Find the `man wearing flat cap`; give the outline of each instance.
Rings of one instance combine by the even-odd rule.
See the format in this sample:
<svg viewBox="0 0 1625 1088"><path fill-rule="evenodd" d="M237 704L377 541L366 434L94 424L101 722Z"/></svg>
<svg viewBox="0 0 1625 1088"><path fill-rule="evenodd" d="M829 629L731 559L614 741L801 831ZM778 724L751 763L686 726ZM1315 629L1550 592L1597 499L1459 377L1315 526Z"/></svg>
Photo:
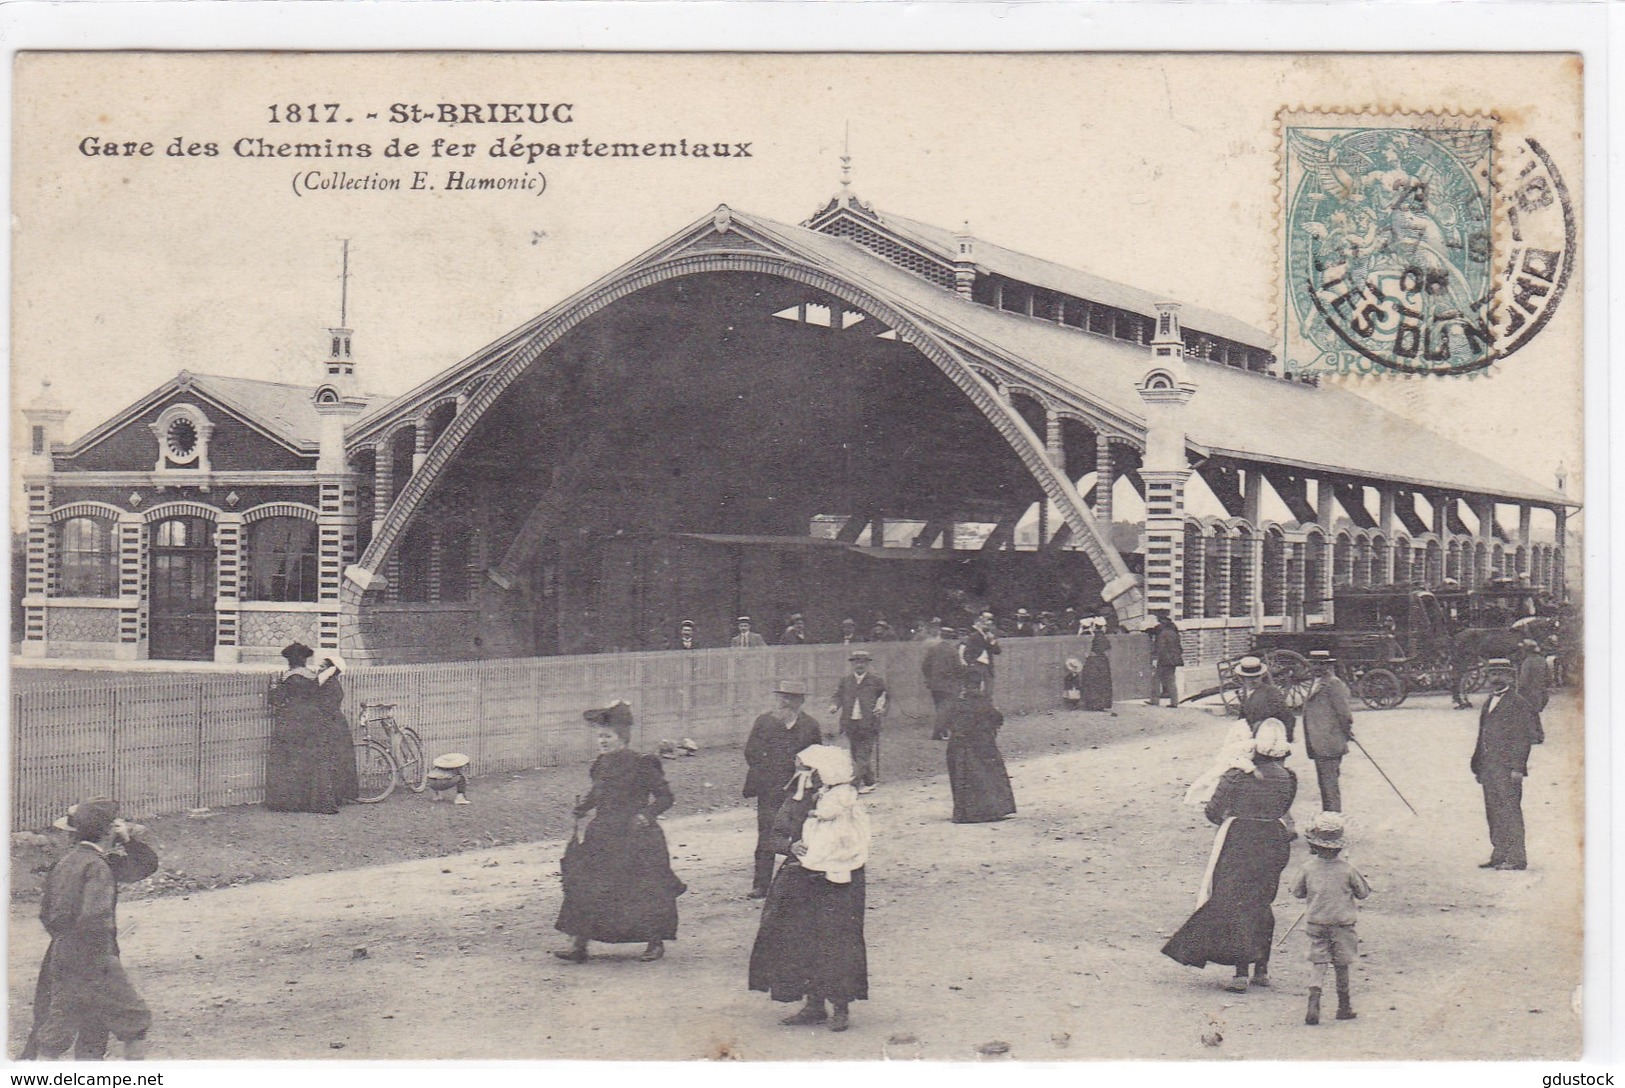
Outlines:
<svg viewBox="0 0 1625 1088"><path fill-rule="evenodd" d="M737 633L730 641L730 646L734 648L761 648L767 645L765 638L752 630L752 619L748 616L739 616L736 621Z"/></svg>
<svg viewBox="0 0 1625 1088"><path fill-rule="evenodd" d="M774 820L782 806L795 773L796 755L805 748L822 743L822 731L817 721L801 710L807 693L801 682L781 681L775 688L776 708L756 718L743 753L748 768L743 790L743 797L757 799L758 828L751 898L765 898L771 882L775 853L772 834Z"/></svg>
<svg viewBox="0 0 1625 1088"><path fill-rule="evenodd" d="M33 1028L20 1058L58 1059L72 1046L75 1060L101 1060L110 1035L123 1042L125 1060L143 1059L152 1014L123 971L117 937L117 884L138 881L158 869L157 855L136 837L141 830L118 819L116 802L95 798L75 804L55 825L73 834L76 844L51 868L41 897L40 918L51 937L36 987Z"/></svg>
<svg viewBox="0 0 1625 1088"><path fill-rule="evenodd" d="M830 708L839 723L839 730L849 738L855 772L854 781L860 793L873 792L878 776L879 754L879 732L888 705L885 681L871 670L872 656L866 651L858 650L849 655L850 671L841 679Z"/></svg>
<svg viewBox="0 0 1625 1088"><path fill-rule="evenodd" d="M939 625L936 637L927 641L922 661L922 676L934 702L933 739L948 740L948 711L962 689L963 668L959 660L959 643L954 629Z"/></svg>

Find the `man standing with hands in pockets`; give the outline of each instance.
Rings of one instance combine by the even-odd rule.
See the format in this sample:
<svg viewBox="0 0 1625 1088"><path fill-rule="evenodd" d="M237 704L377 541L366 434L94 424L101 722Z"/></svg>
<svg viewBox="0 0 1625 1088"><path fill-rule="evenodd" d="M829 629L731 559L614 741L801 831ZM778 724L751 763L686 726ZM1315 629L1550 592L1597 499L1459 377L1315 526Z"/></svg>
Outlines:
<svg viewBox="0 0 1625 1088"><path fill-rule="evenodd" d="M872 793L878 777L879 759L879 734L887 706L886 686L882 678L870 671L872 657L867 651L857 650L848 657L852 669L841 681L831 705L831 712L840 723L840 732L848 736L855 770L854 779L860 793Z"/></svg>

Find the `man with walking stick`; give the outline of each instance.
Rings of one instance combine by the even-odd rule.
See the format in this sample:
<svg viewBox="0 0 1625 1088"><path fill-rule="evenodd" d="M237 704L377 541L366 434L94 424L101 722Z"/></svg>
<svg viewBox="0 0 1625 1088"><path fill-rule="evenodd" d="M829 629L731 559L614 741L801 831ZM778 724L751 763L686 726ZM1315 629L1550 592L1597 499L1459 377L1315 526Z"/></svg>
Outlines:
<svg viewBox="0 0 1625 1088"><path fill-rule="evenodd" d="M1341 812L1340 765L1353 737L1349 687L1336 673L1336 662L1328 650L1313 650L1308 654L1314 680L1303 706L1303 721L1307 753L1315 765L1323 812Z"/></svg>

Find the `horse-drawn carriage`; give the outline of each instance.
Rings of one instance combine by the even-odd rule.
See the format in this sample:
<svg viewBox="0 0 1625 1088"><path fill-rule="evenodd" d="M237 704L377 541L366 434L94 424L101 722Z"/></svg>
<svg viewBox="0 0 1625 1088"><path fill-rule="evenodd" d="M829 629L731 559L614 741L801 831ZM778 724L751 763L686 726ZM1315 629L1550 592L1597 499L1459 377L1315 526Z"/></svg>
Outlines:
<svg viewBox="0 0 1625 1088"><path fill-rule="evenodd" d="M1294 708L1301 705L1312 683L1308 654L1312 651L1328 651L1336 661L1339 674L1366 706L1377 710L1398 706L1412 693L1450 691L1462 697L1485 686L1485 661L1514 655L1520 640L1531 637L1546 651L1556 653L1560 620L1537 590L1513 581L1496 581L1473 591L1449 585L1430 590L1415 586L1349 587L1334 591L1334 624L1313 626L1302 632L1267 631L1256 636L1253 651L1270 665L1271 677ZM1228 687L1227 670L1221 666L1221 679Z"/></svg>

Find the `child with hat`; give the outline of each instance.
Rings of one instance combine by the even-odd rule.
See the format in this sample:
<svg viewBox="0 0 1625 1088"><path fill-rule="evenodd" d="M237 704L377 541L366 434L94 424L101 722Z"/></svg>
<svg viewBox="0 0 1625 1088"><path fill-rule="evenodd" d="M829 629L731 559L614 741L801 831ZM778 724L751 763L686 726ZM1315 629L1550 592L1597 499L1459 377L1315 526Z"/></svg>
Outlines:
<svg viewBox="0 0 1625 1088"><path fill-rule="evenodd" d="M1366 880L1348 860L1340 856L1344 840L1344 819L1339 812L1321 812L1304 832L1312 855L1300 871L1291 889L1294 896L1308 901L1305 918L1310 944L1309 958L1314 968L1305 1021L1309 1026L1320 1023L1320 1006L1328 964L1334 968L1338 1001L1337 1020L1355 1019L1350 1000L1349 966L1354 962L1358 941L1355 929L1358 913L1357 900L1366 898L1371 890Z"/></svg>
<svg viewBox="0 0 1625 1088"><path fill-rule="evenodd" d="M466 769L471 762L470 756L460 753L449 753L436 758L427 777L427 785L431 793L431 801L439 802L444 794L452 793L454 805L470 805L466 792Z"/></svg>

